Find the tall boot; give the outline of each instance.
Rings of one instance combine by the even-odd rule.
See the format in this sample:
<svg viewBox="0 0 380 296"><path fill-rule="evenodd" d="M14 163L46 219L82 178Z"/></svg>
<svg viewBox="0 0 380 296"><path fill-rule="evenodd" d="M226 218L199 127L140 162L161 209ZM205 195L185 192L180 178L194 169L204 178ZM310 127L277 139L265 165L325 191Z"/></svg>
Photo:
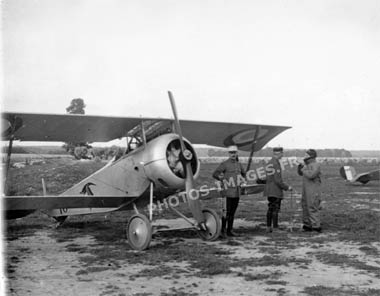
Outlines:
<svg viewBox="0 0 380 296"><path fill-rule="evenodd" d="M273 213L273 226L274 228L278 228L278 213L279 212L275 211Z"/></svg>
<svg viewBox="0 0 380 296"><path fill-rule="evenodd" d="M227 236L236 236L236 234L232 232L233 227L234 217L228 217L227 222L228 223L227 226Z"/></svg>
<svg viewBox="0 0 380 296"><path fill-rule="evenodd" d="M223 217L222 218L221 223L222 221L221 229L220 238L224 239L225 237L226 239L226 217L221 216Z"/></svg>
<svg viewBox="0 0 380 296"><path fill-rule="evenodd" d="M272 211L267 211L267 217L266 215L267 219L267 227L271 227L272 225Z"/></svg>
<svg viewBox="0 0 380 296"><path fill-rule="evenodd" d="M226 224L227 220L226 222L226 217L222 217L222 221L221 230L222 233L225 233L226 229Z"/></svg>
<svg viewBox="0 0 380 296"><path fill-rule="evenodd" d="M272 211L269 211L268 209L267 214L267 227L266 232L272 232L273 228L272 230Z"/></svg>

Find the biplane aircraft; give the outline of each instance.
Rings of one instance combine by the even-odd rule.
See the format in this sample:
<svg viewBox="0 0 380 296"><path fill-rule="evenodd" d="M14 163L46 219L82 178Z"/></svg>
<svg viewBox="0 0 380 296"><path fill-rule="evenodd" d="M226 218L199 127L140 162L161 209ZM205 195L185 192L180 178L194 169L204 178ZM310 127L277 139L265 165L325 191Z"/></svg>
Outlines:
<svg viewBox="0 0 380 296"><path fill-rule="evenodd" d="M221 226L220 218L214 210L203 208L200 198L193 198L194 182L200 171L200 163L192 144L206 144L216 146L236 145L242 150L251 151L250 157L272 139L290 127L263 125L185 120L179 120L173 96L168 92L172 108L174 119L153 118L115 117L63 114L39 114L2 112L3 126L3 140L9 140L9 147L7 165L8 169L13 140L30 141L95 142L104 142L125 137L127 141L127 148L124 155L111 161L102 168L58 196L4 196L4 209L15 217L21 216L34 210L41 209L61 223L69 216L110 212L118 210L134 210L135 214L130 217L126 226L126 236L131 247L137 250L142 250L148 247L152 236L152 218L153 204L175 194L183 193L194 219L188 218L173 207L175 212L189 222L192 228L196 229L201 237L206 240L213 240L219 237ZM245 186L246 193L261 192L263 185L253 184ZM149 217L141 213L138 209L149 205ZM212 188L209 193L209 197L219 195L220 189Z"/></svg>
<svg viewBox="0 0 380 296"><path fill-rule="evenodd" d="M340 173L342 177L346 180L351 183L359 182L363 184L367 184L370 181L380 180L380 169L375 170L368 172L357 174L355 168L351 166L342 166L340 169Z"/></svg>

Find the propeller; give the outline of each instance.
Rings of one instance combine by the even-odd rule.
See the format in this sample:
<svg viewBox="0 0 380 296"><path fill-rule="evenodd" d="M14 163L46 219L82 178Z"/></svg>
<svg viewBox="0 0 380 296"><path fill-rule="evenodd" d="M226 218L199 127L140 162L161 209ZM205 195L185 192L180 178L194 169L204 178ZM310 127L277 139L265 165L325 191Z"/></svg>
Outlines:
<svg viewBox="0 0 380 296"><path fill-rule="evenodd" d="M199 198L192 198L192 192L194 188L194 178L192 169L191 165L191 161L193 156L190 150L186 149L177 113L177 111L173 95L169 90L168 93L173 113L174 117L174 120L176 131L179 137L180 145L181 152L179 158L184 165L185 169L185 189L186 191L188 204L193 216L203 230L205 230L205 220L204 216L202 212L201 204Z"/></svg>

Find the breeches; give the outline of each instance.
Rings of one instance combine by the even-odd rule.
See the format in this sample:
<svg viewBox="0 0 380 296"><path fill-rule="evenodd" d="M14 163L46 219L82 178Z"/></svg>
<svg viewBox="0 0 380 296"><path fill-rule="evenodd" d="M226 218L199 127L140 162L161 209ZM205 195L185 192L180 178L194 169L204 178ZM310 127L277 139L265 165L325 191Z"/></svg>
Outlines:
<svg viewBox="0 0 380 296"><path fill-rule="evenodd" d="M267 221L267 226L270 227L272 226L272 222L273 223L273 227L277 228L278 226L278 212L280 211L281 203L282 198L272 197L268 197L268 202Z"/></svg>
<svg viewBox="0 0 380 296"><path fill-rule="evenodd" d="M281 207L281 198L273 197L268 197L268 212L279 212Z"/></svg>

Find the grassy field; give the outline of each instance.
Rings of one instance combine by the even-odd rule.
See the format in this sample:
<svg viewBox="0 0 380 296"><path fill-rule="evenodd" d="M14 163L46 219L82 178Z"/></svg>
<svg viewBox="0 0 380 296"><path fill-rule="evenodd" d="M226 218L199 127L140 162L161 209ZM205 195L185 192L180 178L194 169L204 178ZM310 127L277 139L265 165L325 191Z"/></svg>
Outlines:
<svg viewBox="0 0 380 296"><path fill-rule="evenodd" d="M293 231L282 231L270 234L265 234L266 199L260 195L242 197L237 214L237 238L212 242L202 242L192 230L164 232L155 235L151 247L143 252L132 251L125 240L124 229L130 212L116 212L106 215L72 217L59 229L52 229L53 220L41 212L36 212L25 218L7 222L4 235L7 283L7 292L11 295L65 295L74 293L78 295L380 295L380 209L379 182L371 182L366 185L347 185L339 174L339 164L325 162L322 166L323 174L323 187L322 234L301 232L300 204L301 178L297 176L295 167L284 170L284 179L296 189L294 195L286 194L280 215L280 223L284 228L294 225ZM9 195L42 195L41 177L45 179L48 193L58 194L105 164L91 161L81 162L68 159L46 159L44 163L27 166L22 169L11 168L7 186ZM217 164L208 163L203 165L197 185L214 184L211 175ZM353 163L358 172L379 168L376 163ZM156 212L154 219L177 218L172 212ZM204 201L205 206L220 211L220 200ZM185 204L178 209L189 215ZM54 286L62 286L61 294Z"/></svg>

